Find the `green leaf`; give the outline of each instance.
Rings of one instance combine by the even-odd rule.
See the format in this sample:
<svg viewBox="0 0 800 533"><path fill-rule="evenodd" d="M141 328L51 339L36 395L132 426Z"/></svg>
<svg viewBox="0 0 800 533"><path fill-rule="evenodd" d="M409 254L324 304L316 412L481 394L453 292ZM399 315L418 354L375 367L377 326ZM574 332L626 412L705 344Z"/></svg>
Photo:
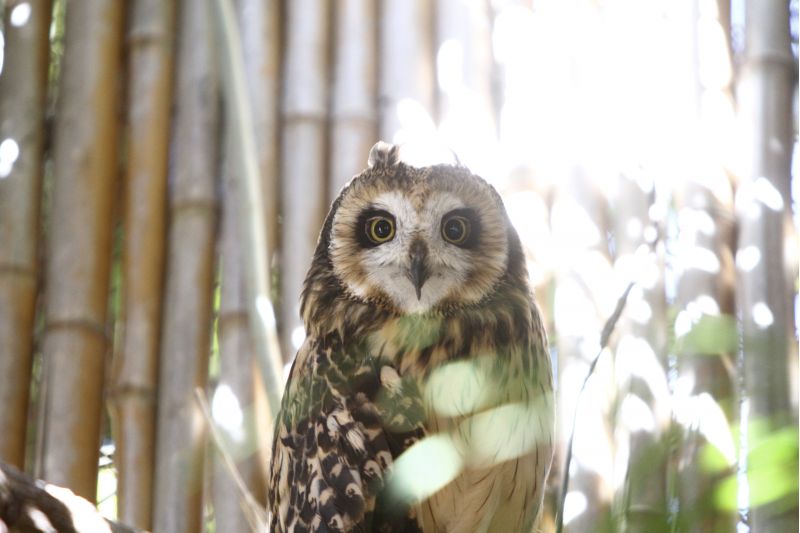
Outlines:
<svg viewBox="0 0 800 533"><path fill-rule="evenodd" d="M750 488L749 492L751 505L756 506L776 501L788 496L797 502L798 488L798 432L796 427L786 427L771 433L762 435L758 440L752 439L748 459L747 477Z"/></svg>
<svg viewBox="0 0 800 533"><path fill-rule="evenodd" d="M798 435L797 428L787 427L770 433L751 431L750 448L748 456L747 481L750 507L754 507L779 502L785 502L790 505L798 500ZM721 509L733 511L738 507L737 493L738 489L737 473L726 477L717 485L714 496L715 504ZM765 425L754 422L755 426L763 430Z"/></svg>
<svg viewBox="0 0 800 533"><path fill-rule="evenodd" d="M687 333L676 339L675 352L680 355L714 355L722 353L735 353L738 348L738 335L735 318L730 315L708 315L704 314L691 328Z"/></svg>
<svg viewBox="0 0 800 533"><path fill-rule="evenodd" d="M731 468L730 462L726 458L717 446L707 443L701 449L699 457L700 464L704 471L711 473L722 472Z"/></svg>

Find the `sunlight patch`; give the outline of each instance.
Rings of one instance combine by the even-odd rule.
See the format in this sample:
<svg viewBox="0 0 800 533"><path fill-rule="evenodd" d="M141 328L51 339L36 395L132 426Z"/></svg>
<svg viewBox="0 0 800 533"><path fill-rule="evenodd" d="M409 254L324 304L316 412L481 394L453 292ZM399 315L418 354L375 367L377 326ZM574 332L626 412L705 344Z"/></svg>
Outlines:
<svg viewBox="0 0 800 533"><path fill-rule="evenodd" d="M423 439L413 445L400 455L394 464L392 475L389 482L389 489L391 493L404 501L414 502L423 500L443 487L458 476L462 467L462 460L451 438L446 435L435 435Z"/></svg>
<svg viewBox="0 0 800 533"><path fill-rule="evenodd" d="M211 408L214 421L231 439L237 442L242 442L245 437L243 424L244 416L238 399L232 389L226 384L222 383L217 388L213 396Z"/></svg>
<svg viewBox="0 0 800 533"><path fill-rule="evenodd" d="M586 497L581 491L571 491L566 495L563 512L564 514L564 524L567 524L576 518L586 510L588 502Z"/></svg>
<svg viewBox="0 0 800 533"><path fill-rule="evenodd" d="M20 27L25 25L29 21L31 13L31 7L29 2L22 2L13 8L10 15L10 22L12 26L16 27Z"/></svg>
<svg viewBox="0 0 800 533"><path fill-rule="evenodd" d="M760 328L765 329L772 325L774 321L774 317L768 305L764 302L758 302L752 306L752 316L753 320Z"/></svg>
<svg viewBox="0 0 800 533"><path fill-rule="evenodd" d="M751 245L737 251L735 259L736 264L739 269L744 272L750 272L761 262L761 252L758 246Z"/></svg>
<svg viewBox="0 0 800 533"><path fill-rule="evenodd" d="M19 156L19 147L16 141L10 138L6 138L0 145L0 179L7 178L10 174L14 164L17 160Z"/></svg>
<svg viewBox="0 0 800 533"><path fill-rule="evenodd" d="M457 361L438 368L433 372L426 386L426 395L431 406L439 414L445 416L458 416L472 413L486 406L491 399L491 380L485 364L480 363L487 358L480 358L473 361Z"/></svg>
<svg viewBox="0 0 800 533"><path fill-rule="evenodd" d="M468 458L469 466L475 468L488 467L530 453L537 445L548 439L552 428L552 421L543 417L548 411L541 402L531 402L527 403L511 403L484 411L463 421L459 427L460 444L464 446L464 453Z"/></svg>

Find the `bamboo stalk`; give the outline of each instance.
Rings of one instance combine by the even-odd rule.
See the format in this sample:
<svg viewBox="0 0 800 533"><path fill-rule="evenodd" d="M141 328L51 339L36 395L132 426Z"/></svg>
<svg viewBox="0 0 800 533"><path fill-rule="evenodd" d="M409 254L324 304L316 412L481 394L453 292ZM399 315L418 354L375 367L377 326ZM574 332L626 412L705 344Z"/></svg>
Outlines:
<svg viewBox="0 0 800 533"><path fill-rule="evenodd" d="M235 463L243 484L256 501L265 501L265 481L259 462L254 389L257 366L248 321L248 294L246 290L239 211L240 199L231 151L232 135L227 133L223 188L223 205L221 227L222 280L218 327L220 366L218 383L213 398L214 414L220 417L216 422L221 446L227 451ZM215 454L212 493L217 531L247 531L250 522L242 505L238 484L233 480L221 454Z"/></svg>
<svg viewBox="0 0 800 533"><path fill-rule="evenodd" d="M124 221L125 231L122 272L121 345L113 363L111 401L116 445L115 461L118 471L118 514L122 521L144 529L150 529L152 517L151 499L155 458L155 435L156 397L166 221L166 196L172 75L172 61L176 6L174 1L138 0L133 3L127 37L129 48L129 102L127 112L128 129Z"/></svg>
<svg viewBox="0 0 800 533"><path fill-rule="evenodd" d="M216 217L215 179L217 173L218 99L215 71L216 55L212 48L209 4L184 1L180 6L176 80L173 99L173 119L170 169L168 250L160 354L155 486L153 497L153 531L196 532L201 528L205 427L194 398L194 389L206 387L210 346Z"/></svg>
<svg viewBox="0 0 800 533"><path fill-rule="evenodd" d="M748 449L753 450L758 442L779 429L797 427L797 419L790 401L789 375L797 344L792 319L792 284L797 278L796 255L787 250L787 234L791 235L790 185L793 132L791 109L797 82L797 60L793 58L790 46L788 2L775 0L749 0L746 4L745 56L738 84L739 112L746 138L746 168L736 199L739 226L737 294L737 313L741 319L744 395L748 403L750 434L746 436ZM798 530L797 496L754 506L769 488L762 483L750 483L750 531L757 532ZM748 465L749 479L754 480L753 466ZM785 466L775 464L776 472ZM788 464L784 468L797 470Z"/></svg>
<svg viewBox="0 0 800 533"><path fill-rule="evenodd" d="M701 455L708 441L700 430L700 421L710 419L717 414L708 410L708 406L700 403L705 396L712 398L729 424L734 422L735 391L733 385L731 344L735 339L733 331L724 329L716 333L717 345L705 347L691 341L693 329L704 320L712 320L717 316L733 318L733 261L731 248L733 240L732 192L726 176L720 172L716 179L705 175L703 183L690 180L676 196L679 235L676 254L678 276L675 306L678 312L675 323L678 382L684 384L675 393L675 416L682 430L678 453L678 497L683 530L694 531L727 530L734 527L736 515L711 503L716 484L727 475L732 474L732 465L726 470L711 472L702 466Z"/></svg>
<svg viewBox="0 0 800 533"><path fill-rule="evenodd" d="M558 352L558 399L561 415L556 421L561 450L570 438L572 412L578 414L573 440L573 457L567 501L570 505L570 494L584 496L586 505L580 514L564 517L568 532L594 531L609 519L611 508L611 467L614 457L612 424L609 419L615 398L613 383L613 360L609 357L601 357L584 392L578 401L580 385L600 347L598 335L603 328L605 318L611 315L618 297L625 289L608 282L612 277L610 259L605 237L608 228L606 201L601 192L584 173L577 169L561 183L551 210L551 223L554 240L559 243L565 262L557 273L553 310Z"/></svg>
<svg viewBox="0 0 800 533"><path fill-rule="evenodd" d="M379 128L380 138L389 142L419 141L421 136L430 132L421 130L419 125L432 121L435 116L434 103L434 74L432 42L432 9L430 0L382 0L380 5L379 54L381 67L379 77ZM404 112L408 119L404 124L400 117Z"/></svg>
<svg viewBox="0 0 800 533"><path fill-rule="evenodd" d="M263 197L257 161L255 144L242 58L244 54L241 49L233 10L226 0L213 1L219 23L217 27L222 46L221 61L227 67L223 72L225 102L228 107L227 145L230 162L237 170L233 173L241 179L239 198L243 239L250 244L245 248L245 278L249 295L247 308L252 330L252 337L263 379L267 385L267 395L272 413L278 413L282 388L282 369L273 309L269 295L269 267L265 252L267 248L263 206L260 201Z"/></svg>
<svg viewBox="0 0 800 533"><path fill-rule="evenodd" d="M677 236L672 268L677 274L674 306L677 313L674 323L677 378L673 394L673 415L678 436L675 453L678 512L679 529L689 532L733 530L736 523L736 514L713 503L712 497L721 480L732 474L736 458L732 449L719 448L719 443L729 436L718 430L717 443L709 442L707 431L702 431L711 421L726 429L737 420L732 355L735 333L729 326L733 319L733 276L732 247L734 243L731 182L719 163L709 155L715 139L699 127L707 119L703 105L711 91L718 93L725 89L721 81L709 76L705 59L710 56L707 16L696 2L673 7L678 23L690 37L679 52L683 62L692 68L685 73L687 79L686 112L682 128L701 148L688 148L679 157L686 160L681 181L673 190L677 224ZM703 467L701 457L715 448L728 464L713 472ZM709 323L718 327L712 343L699 343L692 341Z"/></svg>
<svg viewBox="0 0 800 533"><path fill-rule="evenodd" d="M489 13L489 6L482 2L464 2L460 0L436 0L436 43L435 50L438 94L439 130L446 145L458 154L459 160L474 172L491 178L490 158L497 146L496 127L492 98L492 53Z"/></svg>
<svg viewBox="0 0 800 533"><path fill-rule="evenodd" d="M377 139L377 22L376 0L345 0L336 3L333 82L332 92L330 168L328 198L332 201L337 197L342 186L365 167L367 154Z"/></svg>
<svg viewBox="0 0 800 533"><path fill-rule="evenodd" d="M249 490L239 472L233 459L224 447L224 438L214 421L211 409L202 390L196 389L196 398L210 431L210 435L218 451L222 465L227 469L227 473L239 495L241 507L245 514L249 529L255 533L266 533L270 530L268 524L269 516L267 510L254 496Z"/></svg>
<svg viewBox="0 0 800 533"><path fill-rule="evenodd" d="M298 347L296 343L302 336L303 328L299 315L299 299L302 286L323 220L327 202L326 171L328 55L328 14L330 10L330 0L296 0L287 3L286 22L287 27L284 78L281 185L282 191L281 296L281 329L284 360L292 359Z"/></svg>
<svg viewBox="0 0 800 533"><path fill-rule="evenodd" d="M272 274L276 271L276 251L279 245L279 137L279 122L281 55L281 19L282 9L280 0L240 0L236 4L242 47L247 53L243 54L245 79L249 90L250 111L257 149L256 153L263 194L264 217L266 226L266 242L263 246L265 260L265 297L274 301L279 289ZM263 371L255 377L254 391L256 416L256 429L261 450L259 455L264 475L268 472L273 430L271 408L267 391L266 375ZM267 364L267 357L276 358L282 363L278 347L272 356L257 351L260 363ZM281 373L276 376L281 386L283 381Z"/></svg>
<svg viewBox="0 0 800 533"><path fill-rule="evenodd" d="M667 379L667 334L668 330L664 281L664 243L659 240L661 230L659 220L654 220L650 214L655 198L654 184L648 175L620 175L614 199L614 230L616 249L615 268L620 277L636 283L628 301L628 310L619 327L619 339L615 356L621 415L615 431L618 445L629 450L626 470L623 506L626 530L633 531L658 530L668 519L667 467L670 451L666 437L670 419L670 400ZM637 426L629 413L636 412L643 413L642 408L652 417L652 427L645 422Z"/></svg>
<svg viewBox="0 0 800 533"><path fill-rule="evenodd" d="M266 256L271 266L279 243L278 215L279 211L279 117L281 61L281 0L238 0L235 7L239 24L242 47L247 52L243 55L245 76L250 98L250 108L257 150L258 166L262 182L264 213L266 221Z"/></svg>
<svg viewBox="0 0 800 533"><path fill-rule="evenodd" d="M10 150L17 153L15 157L0 156L2 160L12 161L9 168L0 168L0 248L0 403L3 407L0 411L0 457L19 468L24 465L34 319L37 291L40 195L43 169L44 118L49 50L48 32L52 8L49 0L29 2L30 13L25 20L12 20L12 14L17 6L6 5L4 12L4 33L5 43L3 69L0 78L0 151Z"/></svg>
<svg viewBox="0 0 800 533"><path fill-rule="evenodd" d="M122 39L122 5L114 0L88 0L69 5L66 15L65 48L60 82L58 110L55 137L53 202L47 253L46 327L43 348L44 374L42 476L49 481L72 488L77 493L93 502L95 495L105 361L107 342L105 330L112 233L112 203L117 171L117 77Z"/></svg>

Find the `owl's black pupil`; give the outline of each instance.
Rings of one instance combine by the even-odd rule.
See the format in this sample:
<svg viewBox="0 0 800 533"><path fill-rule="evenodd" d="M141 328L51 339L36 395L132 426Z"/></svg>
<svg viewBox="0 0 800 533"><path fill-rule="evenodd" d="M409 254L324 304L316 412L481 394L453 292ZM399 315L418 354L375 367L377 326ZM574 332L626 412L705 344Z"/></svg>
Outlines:
<svg viewBox="0 0 800 533"><path fill-rule="evenodd" d="M373 230L376 237L380 239L384 239L390 236L392 230L392 226L388 220L382 219L383 220L376 221L373 227Z"/></svg>
<svg viewBox="0 0 800 533"><path fill-rule="evenodd" d="M464 232L464 223L454 219L447 222L445 226L445 232L447 236L450 240L456 241L460 240L463 236Z"/></svg>

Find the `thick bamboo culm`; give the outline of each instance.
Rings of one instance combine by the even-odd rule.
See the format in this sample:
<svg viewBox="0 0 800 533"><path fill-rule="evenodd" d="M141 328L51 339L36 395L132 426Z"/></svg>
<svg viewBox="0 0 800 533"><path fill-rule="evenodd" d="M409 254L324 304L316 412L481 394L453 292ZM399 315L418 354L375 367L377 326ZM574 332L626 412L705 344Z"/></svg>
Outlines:
<svg viewBox="0 0 800 533"><path fill-rule="evenodd" d="M667 476L669 464L669 448L662 445L667 434L670 421L670 397L668 379L668 333L663 326L667 321L667 307L664 282L664 244L660 226L662 222L651 215L650 207L655 201L655 185L651 177L641 173L620 176L613 202L616 252L615 266L629 275L633 274L637 283L628 298L628 308L636 310L621 321L617 329L619 337L616 352L616 373L625 377L617 379L622 412L629 406L645 406L652 415L652 427L629 428L623 425L617 431L618 446L629 448L623 497L627 526L632 531L656 530L668 521L669 503Z"/></svg>
<svg viewBox="0 0 800 533"><path fill-rule="evenodd" d="M491 179L490 170L479 155L496 142L496 125L492 93L493 69L490 19L486 16L489 6L479 2L465 2L458 0L436 0L435 7L436 44L435 48L438 116L439 129L443 142L463 159L462 163L470 167L472 171Z"/></svg>
<svg viewBox="0 0 800 533"><path fill-rule="evenodd" d="M49 57L48 33L52 8L49 0L30 1L30 18L22 25L11 23L11 9L7 6L4 12L5 44L3 69L0 75L0 143L14 143L18 154L10 169L0 169L0 302L0 406L0 457L20 468L24 465L28 415L28 405L32 358L34 321L37 287L41 192L43 165L45 95Z"/></svg>
<svg viewBox="0 0 800 533"><path fill-rule="evenodd" d="M239 0L236 4L236 12L241 33L242 48L248 52L243 57L246 80L249 89L252 118L263 191L264 216L266 220L267 259L271 273L279 270L275 260L280 241L278 220L280 209L279 164L281 65L281 20L282 8L280 0ZM272 416L263 378L259 372L254 389L256 418L260 421L255 428L258 433L257 439L262 470L267 472L272 440ZM273 295L278 294L279 288L274 283L275 275L268 282Z"/></svg>
<svg viewBox="0 0 800 533"><path fill-rule="evenodd" d="M162 294L165 240L167 171L172 93L172 74L176 5L174 1L138 0L133 3L128 21L127 42L129 48L127 122L127 166L125 175L124 244L122 267L122 296L120 349L114 356L110 401L116 444L115 456L118 473L118 515L123 522L144 529L150 529L152 517L151 500L155 454L155 423Z"/></svg>
<svg viewBox="0 0 800 533"><path fill-rule="evenodd" d="M422 119L419 114L427 114L432 120L435 116L434 103L434 53L432 45L432 5L430 0L380 0L379 38L379 123L379 137L386 142L406 142L414 140L416 122ZM400 116L405 110L417 115L413 123L403 123ZM407 110L398 109L398 104L406 104Z"/></svg>
<svg viewBox="0 0 800 533"><path fill-rule="evenodd" d="M226 149L222 193L223 198L219 248L222 260L221 291L218 322L219 356L219 379L212 398L213 413L223 417L217 422L229 453L236 463L243 480L258 502L265 502L265 483L264 472L259 463L259 443L256 429L255 392L257 369L248 324L247 295L244 282L238 194L236 178L231 175L235 170ZM247 531L249 527L241 503L241 496L218 454L214 454L213 495L214 514L218 531Z"/></svg>
<svg viewBox="0 0 800 533"><path fill-rule="evenodd" d="M565 255L570 260L558 272L553 314L555 318L557 347L560 358L558 365L560 381L557 400L562 412L570 414L557 419L558 438L568 441L572 421L571 414L577 410L583 423L576 426L574 437L571 481L568 489L584 494L587 504L585 510L569 523L569 532L593 532L604 516L608 516L612 502L606 486L607 478L594 466L604 464L612 464L613 432L610 413L613 402L613 364L607 354L599 361L583 395L579 397L577 393L581 383L575 376L583 377L600 348L598 332L602 330L604 321L611 313L618 295L606 281L611 278L610 252L604 237L608 232L607 204L601 190L580 170L573 170L574 174L564 176L556 192L551 212L553 237L569 250ZM582 317L571 323L565 316L578 312ZM575 220L581 220L584 230L578 234L575 230Z"/></svg>
<svg viewBox="0 0 800 533"><path fill-rule="evenodd" d="M339 193L343 185L364 168L367 155L377 136L377 0L343 0L335 3L334 54L330 135L330 166L328 188L328 198L331 202Z"/></svg>
<svg viewBox="0 0 800 533"><path fill-rule="evenodd" d="M329 24L330 0L295 0L286 4L286 18L287 30L284 68L281 187L282 206L296 206L282 211L281 267L281 324L283 355L286 362L293 357L297 348L294 344L302 329L299 313L299 301L302 284L313 253L327 205L326 166Z"/></svg>
<svg viewBox="0 0 800 533"><path fill-rule="evenodd" d="M196 388L204 388L207 380L212 310L215 236L217 221L216 179L218 170L218 95L215 65L217 55L212 46L212 30L209 4L185 1L180 4L174 94L169 196L169 221L163 315L160 354L155 483L153 495L153 531L198 532L202 523L203 470L206 431L194 396Z"/></svg>
<svg viewBox="0 0 800 533"><path fill-rule="evenodd" d="M676 335L680 337L686 334L684 326L700 309L709 314L716 312L729 316L733 313L733 228L732 195L726 176L720 174L712 187L692 181L679 194L677 201L679 230L681 234L679 257L688 258L710 252L720 261L715 271L702 264L685 263L681 265L682 272L677 282L676 306L678 313L676 320ZM682 526L688 531L727 530L735 526L735 514L706 504L720 478L732 471L710 472L703 468L700 453L706 441L698 429L698 422L692 418L698 416L700 405L689 403L704 394L715 398L727 421L734 422L736 401L732 376L733 354L722 347L711 352L699 351L699 347L679 343L676 349L678 376L686 383L692 384L691 389L676 392L680 408L676 413L682 432L679 448L678 496L681 507L692 522ZM709 222L714 231L708 231Z"/></svg>
<svg viewBox="0 0 800 533"><path fill-rule="evenodd" d="M278 224L279 206L279 145L280 131L279 124L281 77L281 16L282 8L280 0L236 0L236 10L241 36L242 47L246 52L243 58L249 91L255 138L258 149L259 168L263 184L268 249L267 256L271 264L280 241Z"/></svg>
<svg viewBox="0 0 800 533"><path fill-rule="evenodd" d="M774 431L787 426L797 426L796 404L793 414L789 382L792 368L796 377L797 342L792 309L796 291L790 289L797 277L796 240L787 239L792 233L790 189L792 152L792 144L796 142L790 113L793 97L797 90L797 59L792 54L785 0L748 0L746 4L746 29L744 62L738 85L741 118L746 136L746 166L736 199L739 226L737 296L737 315L741 317L744 389L752 422L750 433L746 437L749 449L753 450ZM772 503L755 507L750 511L751 531L794 531L798 529L797 507L785 507ZM769 487L752 484L750 495L751 501L758 501ZM760 259L745 269L747 253L753 257L756 251Z"/></svg>
<svg viewBox="0 0 800 533"><path fill-rule="evenodd" d="M118 77L121 56L123 5L115 0L89 0L70 4L66 14L65 43L55 130L53 200L47 247L46 284L46 328L42 350L44 379L41 392L43 415L41 462L41 476L51 482L66 486L91 501L95 499L101 414L107 350L106 318L113 222L113 195L117 181Z"/></svg>
<svg viewBox="0 0 800 533"><path fill-rule="evenodd" d="M700 430L701 412L706 424L713 417L723 418L718 423L735 424L738 419L733 370L734 353L731 346L698 346L688 334L702 315L706 321L719 314L725 317L733 315L734 277L733 262L734 228L732 183L721 166L705 165L695 162L686 165L681 185L676 187L673 194L679 236L676 245L675 269L677 273L674 303L676 314L674 329L678 341L673 349L676 359L677 380L684 385L673 389L674 406L673 417L680 432L676 453L676 494L683 522L678 526L687 532L724 531L736 529L736 513L707 503L723 478L733 474L732 463L713 472L702 465L702 455L709 444L707 437ZM697 41L684 52L687 60L700 62L708 53L709 36L703 34L704 29L695 11L685 5L681 23ZM689 101L693 104L687 119L699 122L703 120L704 108L703 101L708 75L700 67L687 77L690 84ZM704 411L700 401L709 395L718 403L714 412ZM710 140L699 134L697 141L710 146ZM713 265L702 258L714 256Z"/></svg>

